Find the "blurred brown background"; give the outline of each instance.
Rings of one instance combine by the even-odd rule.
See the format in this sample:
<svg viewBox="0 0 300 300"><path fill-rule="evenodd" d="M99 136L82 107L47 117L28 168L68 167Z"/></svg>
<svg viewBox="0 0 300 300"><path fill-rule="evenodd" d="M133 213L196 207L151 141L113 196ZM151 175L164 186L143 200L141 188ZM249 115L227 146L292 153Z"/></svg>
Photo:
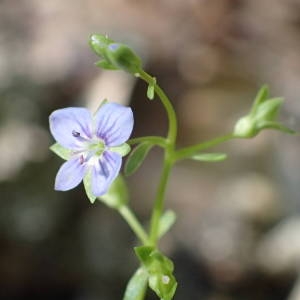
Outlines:
<svg viewBox="0 0 300 300"><path fill-rule="evenodd" d="M273 95L284 96L286 100L281 117L287 125L300 130L300 0L151 0L64 0L0 0L0 285L0 300L38 299L93 300L120 299L127 280L138 265L131 248L138 243L120 217L100 203L92 206L84 195L82 186L66 193L54 192L53 187L55 175L62 161L47 150L53 140L48 131L48 115L55 109L68 106L87 106L94 108L104 98L132 105L135 115L135 136L166 133L166 118L159 101L146 101L144 84L121 72L103 72L93 64L97 59L86 44L90 33L106 33L113 39L130 44L143 58L146 70L156 76L173 101L179 117L179 145L183 146L230 132L238 118L247 112L258 88L264 83L269 84ZM224 300L300 300L300 221L299 182L300 178L299 139L268 131L251 140L230 142L214 150L227 152L230 159L218 164L183 162L175 166L169 186L166 206L178 212L178 222L161 244L162 249L174 260L179 287L175 299ZM140 170L129 179L133 207L141 219L147 224L160 169L161 151L156 149L149 156ZM156 299L150 292L147 299Z"/></svg>

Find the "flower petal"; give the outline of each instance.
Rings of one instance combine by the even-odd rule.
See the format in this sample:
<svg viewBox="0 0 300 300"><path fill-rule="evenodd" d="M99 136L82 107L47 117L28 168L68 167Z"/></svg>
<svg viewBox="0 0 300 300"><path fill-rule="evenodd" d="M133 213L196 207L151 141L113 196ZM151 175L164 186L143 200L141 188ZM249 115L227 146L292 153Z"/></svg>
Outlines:
<svg viewBox="0 0 300 300"><path fill-rule="evenodd" d="M94 166L92 176L92 191L95 196L100 196L106 193L114 179L116 178L119 172L121 167L122 159L120 155L114 152L106 151L103 155L99 161L99 163Z"/></svg>
<svg viewBox="0 0 300 300"><path fill-rule="evenodd" d="M130 107L126 107L116 103L107 103L100 107L98 111L95 116L95 127L96 135L100 138L104 140L107 146L117 146L122 144L127 141L131 134L133 127L134 122L133 117L132 111Z"/></svg>
<svg viewBox="0 0 300 300"><path fill-rule="evenodd" d="M64 191L69 190L77 186L82 180L85 174L86 168L86 164L82 164L82 160L78 157L73 157L62 165L59 170L56 177L55 182L55 190Z"/></svg>
<svg viewBox="0 0 300 300"><path fill-rule="evenodd" d="M50 126L50 130L53 136L58 143L64 147L70 149L78 149L82 145L82 141L88 139L92 137L92 118L91 114L87 109L83 108L77 108L71 107L57 110L52 113L49 118Z"/></svg>

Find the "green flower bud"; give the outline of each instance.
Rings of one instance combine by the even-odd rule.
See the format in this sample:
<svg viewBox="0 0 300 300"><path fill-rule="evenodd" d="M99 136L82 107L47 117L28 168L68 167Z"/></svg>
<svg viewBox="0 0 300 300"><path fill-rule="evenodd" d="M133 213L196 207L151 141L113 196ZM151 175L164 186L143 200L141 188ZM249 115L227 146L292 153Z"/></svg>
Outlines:
<svg viewBox="0 0 300 300"><path fill-rule="evenodd" d="M255 126L255 120L248 115L244 117L243 117L240 119L239 119L234 128L234 135L237 137L245 138L249 138L253 137L258 134L258 131Z"/></svg>
<svg viewBox="0 0 300 300"><path fill-rule="evenodd" d="M277 121L277 116L280 108L283 102L283 98L277 98L267 99L268 95L268 90L265 86L260 89L249 114L239 119L234 128L234 136L242 138L249 138L253 137L258 134L261 130L266 129L273 129L277 130L291 134L295 134L296 132L286 127Z"/></svg>
<svg viewBox="0 0 300 300"><path fill-rule="evenodd" d="M106 56L110 63L114 66L133 74L138 73L140 72L142 63L140 58L127 46L123 44L119 43L111 43L106 49Z"/></svg>
<svg viewBox="0 0 300 300"><path fill-rule="evenodd" d="M92 34L94 35L91 35L89 40L89 44L91 48L98 56L106 58L105 57L105 52L109 44L114 43L114 41L103 35L96 34Z"/></svg>

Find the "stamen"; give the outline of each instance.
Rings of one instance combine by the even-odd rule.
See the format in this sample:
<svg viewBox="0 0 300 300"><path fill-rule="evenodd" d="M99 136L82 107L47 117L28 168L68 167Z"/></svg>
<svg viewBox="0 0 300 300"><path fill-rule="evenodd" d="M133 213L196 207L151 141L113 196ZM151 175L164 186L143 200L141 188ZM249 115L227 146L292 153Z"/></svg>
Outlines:
<svg viewBox="0 0 300 300"><path fill-rule="evenodd" d="M72 134L74 137L80 137L80 133L74 130L73 129Z"/></svg>
<svg viewBox="0 0 300 300"><path fill-rule="evenodd" d="M79 159L80 159L80 164L82 165L84 162L85 161L83 155L81 155Z"/></svg>

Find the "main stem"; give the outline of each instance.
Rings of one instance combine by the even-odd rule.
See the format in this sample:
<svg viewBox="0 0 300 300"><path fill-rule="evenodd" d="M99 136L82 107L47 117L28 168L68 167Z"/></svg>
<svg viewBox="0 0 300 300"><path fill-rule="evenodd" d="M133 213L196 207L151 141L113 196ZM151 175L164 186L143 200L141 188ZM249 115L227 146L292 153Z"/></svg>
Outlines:
<svg viewBox="0 0 300 300"><path fill-rule="evenodd" d="M153 210L151 218L150 238L150 242L153 246L157 247L157 243L159 228L159 222L163 211L166 188L173 162L172 156L174 155L174 151L176 142L177 132L177 119L175 111L172 104L170 100L165 93L159 86L156 82L154 78L143 70L140 70L139 76L150 85L154 83L154 89L156 93L160 99L167 113L169 126L168 131L166 142L167 143L164 148L164 159L162 171L159 184L157 191Z"/></svg>
<svg viewBox="0 0 300 300"><path fill-rule="evenodd" d="M151 218L150 241L151 245L157 246L157 240L159 229L159 224L160 218L162 214L163 209L166 190L167 184L172 166L172 162L168 159L167 154L166 152L165 155L163 167L157 192L156 195L155 203Z"/></svg>

